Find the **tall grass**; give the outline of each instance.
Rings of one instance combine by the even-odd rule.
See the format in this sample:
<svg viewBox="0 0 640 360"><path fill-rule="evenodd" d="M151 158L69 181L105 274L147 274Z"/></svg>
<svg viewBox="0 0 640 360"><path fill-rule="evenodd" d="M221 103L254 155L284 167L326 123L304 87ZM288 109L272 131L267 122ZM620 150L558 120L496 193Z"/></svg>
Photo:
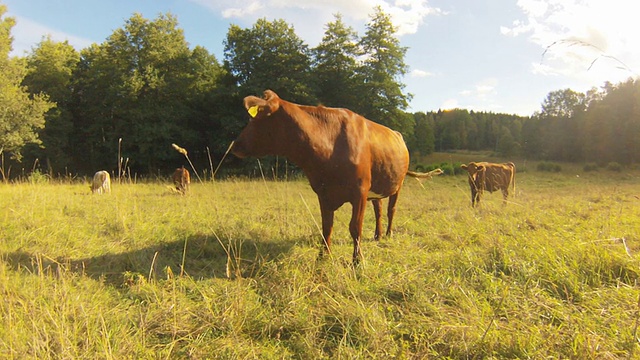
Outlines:
<svg viewBox="0 0 640 360"><path fill-rule="evenodd" d="M362 267L351 268L352 246L348 230L350 208L344 205L336 214L332 257L317 258L321 248L320 217L316 197L305 181L223 181L194 184L186 197L173 195L164 184L114 184L111 195L91 196L86 184L27 183L0 185L0 290L4 296L0 306L0 358L180 358L341 359L364 358L572 358L577 359L638 358L639 311L640 193L639 174L541 175L533 172L519 175L518 196L503 206L501 194L485 194L479 209L472 209L466 177L440 177L422 184L408 180L400 196L394 236L373 242L373 210L366 209Z"/></svg>

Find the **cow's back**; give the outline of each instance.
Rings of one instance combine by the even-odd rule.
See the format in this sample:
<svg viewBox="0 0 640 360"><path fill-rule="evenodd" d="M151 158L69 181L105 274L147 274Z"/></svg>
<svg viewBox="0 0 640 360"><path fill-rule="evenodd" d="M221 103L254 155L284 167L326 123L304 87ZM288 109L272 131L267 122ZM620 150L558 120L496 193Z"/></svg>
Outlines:
<svg viewBox="0 0 640 360"><path fill-rule="evenodd" d="M186 168L182 167L181 168L177 168L174 172L172 176L172 180L176 188L179 192L184 193L188 190L190 182L190 176L189 172Z"/></svg>
<svg viewBox="0 0 640 360"><path fill-rule="evenodd" d="M513 163L503 164L498 164L484 163L485 167L485 173L484 177L485 187L486 190L491 192L501 190L507 190L511 183L515 169Z"/></svg>
<svg viewBox="0 0 640 360"><path fill-rule="evenodd" d="M369 196L373 198L385 198L399 191L409 166L409 153L401 134L375 122L369 120L349 110L343 109L319 108L327 113L320 126L313 134L318 143L330 144L328 151L317 152L326 154L318 158L324 159L318 169L322 175L321 182L325 185L334 183L340 187L346 187L345 179L350 179L349 186L354 187L360 186L356 179L360 179L365 183L370 183ZM313 171L307 174L312 184L319 182ZM322 146L315 146L314 149L322 149ZM350 192L355 189L345 189L343 190ZM318 120L318 113L313 115Z"/></svg>
<svg viewBox="0 0 640 360"><path fill-rule="evenodd" d="M110 174L106 171L102 170L95 173L92 180L91 191L94 193L110 193Z"/></svg>

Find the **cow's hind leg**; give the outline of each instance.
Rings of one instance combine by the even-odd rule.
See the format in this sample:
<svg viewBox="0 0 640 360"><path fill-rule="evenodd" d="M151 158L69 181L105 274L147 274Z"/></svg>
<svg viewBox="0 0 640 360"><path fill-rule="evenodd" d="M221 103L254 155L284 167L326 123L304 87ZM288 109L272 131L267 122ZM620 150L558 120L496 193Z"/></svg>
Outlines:
<svg viewBox="0 0 640 360"><path fill-rule="evenodd" d="M509 194L509 192L508 188L504 188L503 190L502 188L503 200L503 205L507 203L507 199Z"/></svg>
<svg viewBox="0 0 640 360"><path fill-rule="evenodd" d="M392 232L393 220L395 215L397 202L399 195L399 191L389 197L388 209L387 210L388 224L386 234L387 237L391 236Z"/></svg>
<svg viewBox="0 0 640 360"><path fill-rule="evenodd" d="M374 240L378 240L381 238L382 234L382 226L381 221L382 213L381 215L382 209L382 200L380 199L374 199L373 198L372 203L374 209L375 219L375 227Z"/></svg>

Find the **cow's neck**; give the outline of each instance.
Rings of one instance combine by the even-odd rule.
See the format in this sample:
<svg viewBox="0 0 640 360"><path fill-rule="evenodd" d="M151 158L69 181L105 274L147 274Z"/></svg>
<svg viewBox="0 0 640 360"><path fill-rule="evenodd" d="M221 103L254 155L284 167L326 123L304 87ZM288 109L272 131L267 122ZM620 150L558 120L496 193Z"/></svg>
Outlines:
<svg viewBox="0 0 640 360"><path fill-rule="evenodd" d="M295 108L290 112L285 112L292 125L287 127L286 143L282 144L282 154L304 171L308 176L325 167L325 165L330 159L333 153L333 148L340 129L337 124L331 124L324 122L305 112Z"/></svg>

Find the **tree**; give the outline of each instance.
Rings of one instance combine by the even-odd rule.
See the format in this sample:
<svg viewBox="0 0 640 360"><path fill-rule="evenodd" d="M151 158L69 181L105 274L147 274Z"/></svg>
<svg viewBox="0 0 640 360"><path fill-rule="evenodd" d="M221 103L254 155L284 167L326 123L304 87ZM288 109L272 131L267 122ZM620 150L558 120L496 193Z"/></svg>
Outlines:
<svg viewBox="0 0 640 360"><path fill-rule="evenodd" d="M243 29L236 25L231 25L224 43L225 68L235 77L241 94L248 95L261 95L266 88L275 91L280 97L289 101L306 104L316 101L311 85L310 70L311 61L310 52L307 45L295 34L294 29L283 20L275 20L271 23L265 19L259 19L251 29Z"/></svg>
<svg viewBox="0 0 640 360"><path fill-rule="evenodd" d="M435 123L433 114L426 114L422 112L414 113L415 125L414 133L415 141L415 148L419 151L421 155L427 155L432 153L435 149Z"/></svg>
<svg viewBox="0 0 640 360"><path fill-rule="evenodd" d="M586 110L585 95L567 88L568 89L553 91L549 93L543 102L542 107L541 115L545 117L570 118Z"/></svg>
<svg viewBox="0 0 640 360"><path fill-rule="evenodd" d="M359 106L360 99L358 90L363 81L357 74L358 66L357 58L361 54L358 44L357 34L352 28L345 25L340 14L336 14L335 21L327 24L321 43L313 49L314 61L313 77L320 102L327 106L342 107L356 110Z"/></svg>
<svg viewBox="0 0 640 360"><path fill-rule="evenodd" d="M197 141L192 145L194 149L203 149L208 148L218 160L226 151L231 140L235 138L243 127L244 123L240 121L245 113L242 107L242 98L238 93L238 88L228 72L220 64L213 54L209 54L205 48L197 47L192 51L191 62L194 69L193 96L191 106L196 115L190 119L188 126L199 134ZM198 150L194 153L198 155Z"/></svg>
<svg viewBox="0 0 640 360"><path fill-rule="evenodd" d="M640 97L640 81L629 79L628 81L615 85L608 83L604 85L604 92L602 96L590 103L588 110L584 118L584 153L589 160L604 164L611 162L627 163L640 161L640 106L638 106Z"/></svg>
<svg viewBox="0 0 640 360"><path fill-rule="evenodd" d="M71 166L71 161L69 143L69 137L73 129L72 114L69 107L72 94L72 75L80 59L80 55L67 41L60 43L52 41L50 37L43 39L27 58L28 71L22 83L33 94L47 94L50 100L56 103L56 107L49 110L45 115L46 125L39 133L39 137L42 141L42 146L33 146L25 148L25 156L45 160L50 172L60 171Z"/></svg>
<svg viewBox="0 0 640 360"><path fill-rule="evenodd" d="M26 89L21 84L27 72L26 62L19 58L10 58L9 54L12 49L12 43L11 30L15 24L14 18L5 17L6 9L5 5L0 4L0 152L11 154L12 158L20 160L22 156L21 152L26 143L40 143L36 132L43 128L45 123L44 114L55 105L48 101L47 96L43 94L36 94L31 97Z"/></svg>
<svg viewBox="0 0 640 360"><path fill-rule="evenodd" d="M503 126L501 130L501 134L498 140L497 151L501 156L512 156L517 154L519 150L519 144L515 140L511 132L507 126Z"/></svg>
<svg viewBox="0 0 640 360"><path fill-rule="evenodd" d="M540 124L540 119L536 116L532 116L526 120L523 124L522 131L522 150L523 154L526 158L533 159L539 159L542 152L542 142Z"/></svg>
<svg viewBox="0 0 640 360"><path fill-rule="evenodd" d="M543 155L544 158L567 161L575 161L582 158L582 146L581 141L583 138L580 118L583 116L586 109L586 99L584 94L568 89L549 92L542 105L542 111L535 116L540 117Z"/></svg>
<svg viewBox="0 0 640 360"><path fill-rule="evenodd" d="M248 117L242 106L242 98L248 95L262 96L264 90L269 89L275 91L282 99L301 104L313 104L317 102L311 74L311 52L308 47L295 33L294 28L282 20L275 20L271 22L264 19L258 19L251 29L243 29L235 25L230 26L224 44L224 67L233 80L233 85L237 98L224 98L233 101L228 103L228 109L237 109L235 115L227 117L223 124L225 133L230 134L235 138L246 124ZM277 166L279 162L275 157L269 157L261 162L267 168ZM254 166L255 160L247 159L243 161L235 160L245 166Z"/></svg>
<svg viewBox="0 0 640 360"><path fill-rule="evenodd" d="M363 79L363 88L361 92L362 100L360 108L356 110L371 120L388 126L408 136L412 135L414 125L411 117L401 117L402 110L406 109L411 96L403 93L404 86L399 79L406 74L408 67L404 62L404 57L408 48L400 46L399 40L395 37L396 29L393 25L389 16L378 6L367 25L365 34L360 40L360 46L363 52L364 60L359 72Z"/></svg>
<svg viewBox="0 0 640 360"><path fill-rule="evenodd" d="M466 148L464 144L467 142L467 125L471 120L471 115L467 110L459 109L455 109L441 112L437 122L438 132L440 139L440 151L445 150L461 149Z"/></svg>
<svg viewBox="0 0 640 360"><path fill-rule="evenodd" d="M123 157L131 158L129 164L134 171L154 172L171 166L172 162L180 161L171 147L171 142L185 146L199 136L189 125L190 119L196 115L190 105L197 87L193 82L202 82L195 70L200 68L194 65L194 59L175 17L169 14L158 16L154 21L150 21L135 13L126 23L124 27L113 32L103 44L90 47L83 51L76 78L75 134L83 153L77 155L91 158L90 164L95 167L112 168L116 166L115 160L121 137Z"/></svg>

